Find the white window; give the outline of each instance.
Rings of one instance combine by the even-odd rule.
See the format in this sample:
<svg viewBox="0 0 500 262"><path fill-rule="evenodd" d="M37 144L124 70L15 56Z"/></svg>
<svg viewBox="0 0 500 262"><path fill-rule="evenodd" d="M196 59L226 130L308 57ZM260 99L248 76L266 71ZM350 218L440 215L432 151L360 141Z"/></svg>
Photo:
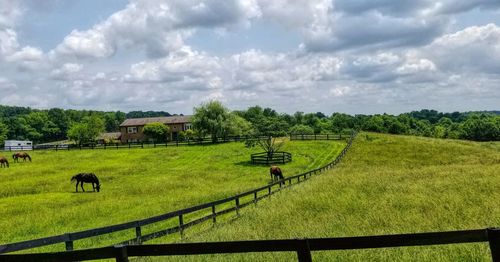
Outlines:
<svg viewBox="0 0 500 262"><path fill-rule="evenodd" d="M184 132L186 130L190 130L192 128L190 123L186 123L184 126Z"/></svg>
<svg viewBox="0 0 500 262"><path fill-rule="evenodd" d="M137 133L137 127L128 127L127 132L128 133Z"/></svg>

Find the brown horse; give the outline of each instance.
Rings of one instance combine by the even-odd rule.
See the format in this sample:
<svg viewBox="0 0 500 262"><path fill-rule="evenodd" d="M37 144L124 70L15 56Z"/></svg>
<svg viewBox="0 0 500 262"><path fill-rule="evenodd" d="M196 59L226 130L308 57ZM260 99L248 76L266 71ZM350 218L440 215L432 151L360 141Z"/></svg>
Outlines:
<svg viewBox="0 0 500 262"><path fill-rule="evenodd" d="M71 178L71 181L77 180L76 187L76 192L78 192L78 185L80 182L81 188L82 189L84 193L85 191L83 187L83 183L92 183L93 189L93 191L97 190L97 192L100 192L100 187L101 185L97 177L94 173L79 173Z"/></svg>
<svg viewBox="0 0 500 262"><path fill-rule="evenodd" d="M0 167L4 167L8 168L9 167L9 163L7 159L5 157L1 156L0 157Z"/></svg>
<svg viewBox="0 0 500 262"><path fill-rule="evenodd" d="M22 152L19 153L16 153L12 155L12 156L14 160L14 162L19 162L19 158L23 158L23 162L24 160L25 162L27 157L30 162L31 162L31 158L28 153Z"/></svg>
<svg viewBox="0 0 500 262"><path fill-rule="evenodd" d="M271 178L274 183L275 180L280 181L284 179L284 177L280 168L276 166L271 166L270 171ZM284 182L283 183L284 185ZM281 186L281 183L280 184Z"/></svg>

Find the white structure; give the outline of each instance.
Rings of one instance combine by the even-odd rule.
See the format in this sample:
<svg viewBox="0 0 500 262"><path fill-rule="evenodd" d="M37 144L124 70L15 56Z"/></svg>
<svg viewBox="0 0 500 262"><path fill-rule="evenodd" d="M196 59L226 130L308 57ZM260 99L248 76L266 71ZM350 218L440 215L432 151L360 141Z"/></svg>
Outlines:
<svg viewBox="0 0 500 262"><path fill-rule="evenodd" d="M5 140L5 150L8 151L12 151L29 150L33 150L33 145L32 141L28 141L10 140Z"/></svg>

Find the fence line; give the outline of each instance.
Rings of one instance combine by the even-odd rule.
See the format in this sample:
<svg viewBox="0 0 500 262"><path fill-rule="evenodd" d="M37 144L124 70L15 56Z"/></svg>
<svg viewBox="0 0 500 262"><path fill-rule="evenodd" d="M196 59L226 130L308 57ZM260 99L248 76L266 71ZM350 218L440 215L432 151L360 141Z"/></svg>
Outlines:
<svg viewBox="0 0 500 262"><path fill-rule="evenodd" d="M211 138L203 138L201 139L195 139L175 140L167 141L163 143L153 142L135 142L119 143L87 144L82 145L70 144L43 145L23 146L14 146L2 147L0 151L47 150L59 151L70 150L107 149L120 149L143 148L148 148L194 145L203 145L214 144ZM340 134L317 134L313 135L297 134L290 134L290 140L341 140L345 138L349 138L350 135ZM216 143L235 142L245 141L255 139L267 139L267 136L252 137L248 136L227 136L219 139Z"/></svg>
<svg viewBox="0 0 500 262"><path fill-rule="evenodd" d="M493 262L500 262L500 228L486 228L486 229L406 234L349 237L300 239L258 240L215 242L144 245L119 245L108 247L52 253L18 254L0 255L0 260L7 262L54 261L80 261L115 258L119 262L127 262L130 257L159 256L186 255L216 254L262 252L296 252L298 262L308 262L312 261L311 251L342 250L417 246L467 243L488 242Z"/></svg>
<svg viewBox="0 0 500 262"><path fill-rule="evenodd" d="M50 150L57 151L97 149L120 149L143 148L147 147L151 148L162 147L183 146L190 145L201 145L214 144L211 138L201 138L203 139L195 138L197 139L173 140L162 143L154 142L135 142L119 143L87 144L82 145L70 144L48 145L20 146L12 146L4 147L0 151L37 150ZM264 139L268 137L264 136L253 137L247 136L228 136L217 139L219 140L215 143L236 142L257 139Z"/></svg>
<svg viewBox="0 0 500 262"><path fill-rule="evenodd" d="M315 169L296 175L288 177L280 181L274 182L256 189L255 189L226 198L195 206L147 218L114 225L48 237L0 245L0 254L55 244L60 243L64 243L67 251L73 250L73 242L82 239L135 228L136 238L122 242L121 244L139 244L152 239L178 232L182 233L184 229L211 219L215 224L217 216L235 211L238 215L239 209L252 204L279 191L284 188L297 184L307 179L313 175L318 174L332 168L340 162L351 146L356 134L354 131L350 136L346 145L338 156L331 162L319 168ZM143 237L141 227L158 222L177 218L179 221L179 225L174 227L149 234ZM186 223L184 220L185 215L206 209L211 210L211 214ZM234 203L233 207L217 211L217 206L225 203ZM251 201L244 203L240 203L240 199L247 196L253 196ZM258 195L264 191L264 195Z"/></svg>

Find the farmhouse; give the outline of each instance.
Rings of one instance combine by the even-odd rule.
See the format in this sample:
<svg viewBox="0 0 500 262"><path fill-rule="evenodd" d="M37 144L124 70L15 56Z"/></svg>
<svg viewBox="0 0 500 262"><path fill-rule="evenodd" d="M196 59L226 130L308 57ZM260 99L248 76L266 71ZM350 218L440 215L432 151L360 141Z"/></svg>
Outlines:
<svg viewBox="0 0 500 262"><path fill-rule="evenodd" d="M167 117L161 117L141 118L127 119L120 125L121 139L122 143L129 142L138 142L148 140L143 133L143 128L145 124L157 122L165 124L169 127L169 133L166 137L170 140L176 140L178 136L179 132L184 131L191 129L191 116L171 116Z"/></svg>

